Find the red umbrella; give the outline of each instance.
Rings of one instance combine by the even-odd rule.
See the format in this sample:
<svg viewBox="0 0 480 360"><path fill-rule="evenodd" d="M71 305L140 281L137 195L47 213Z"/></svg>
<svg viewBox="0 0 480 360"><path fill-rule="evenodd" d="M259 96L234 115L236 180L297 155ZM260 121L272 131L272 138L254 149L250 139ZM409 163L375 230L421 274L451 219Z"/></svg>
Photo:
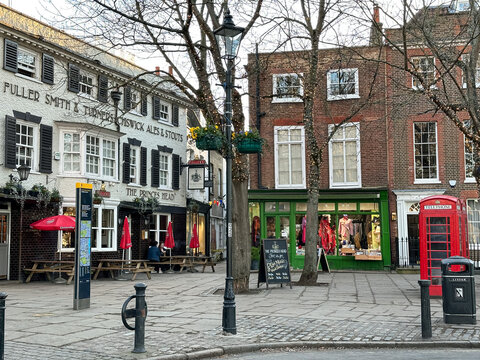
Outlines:
<svg viewBox="0 0 480 360"><path fill-rule="evenodd" d="M197 224L195 223L193 227L193 234L190 241L189 247L192 248L199 248L200 244L199 243L199 239L197 231Z"/></svg>
<svg viewBox="0 0 480 360"><path fill-rule="evenodd" d="M67 231L75 231L75 218L70 216L64 215L57 215L55 216L49 217L42 219L30 224L30 227L34 229L48 231L60 231L58 230Z"/></svg>
<svg viewBox="0 0 480 360"><path fill-rule="evenodd" d="M170 249L171 249L175 247L174 239L173 235L172 224L170 221L168 225L167 234L165 240L164 247Z"/></svg>
<svg viewBox="0 0 480 360"><path fill-rule="evenodd" d="M130 234L129 225L127 217L125 217L124 222L122 233L121 241L120 244L120 248L125 250L132 247L131 237Z"/></svg>

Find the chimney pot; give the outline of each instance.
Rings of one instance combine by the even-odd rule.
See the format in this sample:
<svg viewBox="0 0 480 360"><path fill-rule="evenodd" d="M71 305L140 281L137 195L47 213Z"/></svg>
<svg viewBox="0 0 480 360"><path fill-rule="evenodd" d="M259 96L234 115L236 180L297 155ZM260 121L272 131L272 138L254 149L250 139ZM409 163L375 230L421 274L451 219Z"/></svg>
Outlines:
<svg viewBox="0 0 480 360"><path fill-rule="evenodd" d="M158 76L160 76L160 68L161 67L157 66L155 68L155 74Z"/></svg>

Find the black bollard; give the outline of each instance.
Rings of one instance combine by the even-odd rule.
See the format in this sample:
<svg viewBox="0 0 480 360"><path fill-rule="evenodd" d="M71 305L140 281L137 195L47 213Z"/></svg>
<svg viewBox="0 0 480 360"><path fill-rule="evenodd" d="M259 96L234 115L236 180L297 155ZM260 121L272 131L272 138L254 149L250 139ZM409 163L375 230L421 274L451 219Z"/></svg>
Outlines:
<svg viewBox="0 0 480 360"><path fill-rule="evenodd" d="M5 304L5 300L8 295L4 292L0 292L0 360L4 360L4 349L5 329L5 308L6 310Z"/></svg>
<svg viewBox="0 0 480 360"><path fill-rule="evenodd" d="M430 300L429 289L431 282L430 280L419 280L418 282L421 288L421 313L422 339L428 339L432 337L431 317Z"/></svg>
<svg viewBox="0 0 480 360"><path fill-rule="evenodd" d="M133 286L136 290L136 294L129 297L124 303L122 309L122 321L125 327L130 330L135 330L134 344L134 348L131 352L137 353L141 353L146 352L144 345L145 329L145 321L147 314L147 305L145 299L145 291L147 286L143 283L139 283ZM131 309L127 310L126 308L128 304L134 297L136 300L136 304L135 309ZM135 327L131 327L125 319L135 317Z"/></svg>

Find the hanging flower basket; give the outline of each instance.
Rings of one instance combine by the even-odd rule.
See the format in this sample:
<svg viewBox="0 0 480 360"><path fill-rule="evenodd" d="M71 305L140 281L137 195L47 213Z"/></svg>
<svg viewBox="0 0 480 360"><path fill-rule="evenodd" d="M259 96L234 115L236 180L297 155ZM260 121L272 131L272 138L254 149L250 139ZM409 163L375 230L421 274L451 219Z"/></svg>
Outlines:
<svg viewBox="0 0 480 360"><path fill-rule="evenodd" d="M236 143L237 150L241 153L251 154L252 153L261 153L262 149L262 141L260 140L250 139L246 139Z"/></svg>
<svg viewBox="0 0 480 360"><path fill-rule="evenodd" d="M213 136L204 136L202 137L200 136L196 138L196 147L200 150L218 150L222 148L223 144L222 138L221 137Z"/></svg>

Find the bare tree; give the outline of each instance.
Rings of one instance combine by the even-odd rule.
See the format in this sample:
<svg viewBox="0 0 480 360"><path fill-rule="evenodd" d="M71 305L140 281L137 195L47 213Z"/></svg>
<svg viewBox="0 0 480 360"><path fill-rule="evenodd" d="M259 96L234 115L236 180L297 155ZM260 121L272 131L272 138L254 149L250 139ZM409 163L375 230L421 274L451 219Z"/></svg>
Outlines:
<svg viewBox="0 0 480 360"><path fill-rule="evenodd" d="M217 82L226 83L226 74L213 31L222 25L222 17L228 6L233 14L237 23L245 27L244 38L260 16L263 0L254 2L236 1L203 1L189 0L185 1L135 0L93 0L83 1L67 0L74 13L63 17L58 11L55 15L60 24L66 24L71 30L76 29L76 35L107 49L126 49L162 59L172 70L162 69L162 81L167 80L179 88L189 100L199 108L209 123L223 124L223 113L218 109L223 109L220 99L216 97ZM250 268L250 255L248 241L248 211L246 157L238 156L233 163L233 245L233 274L236 293L248 290ZM233 87L232 96L232 104L233 110L232 123L236 131L242 131L244 127L244 116L240 92ZM54 0L45 0L50 10L55 8ZM148 69L152 74L155 69Z"/></svg>

